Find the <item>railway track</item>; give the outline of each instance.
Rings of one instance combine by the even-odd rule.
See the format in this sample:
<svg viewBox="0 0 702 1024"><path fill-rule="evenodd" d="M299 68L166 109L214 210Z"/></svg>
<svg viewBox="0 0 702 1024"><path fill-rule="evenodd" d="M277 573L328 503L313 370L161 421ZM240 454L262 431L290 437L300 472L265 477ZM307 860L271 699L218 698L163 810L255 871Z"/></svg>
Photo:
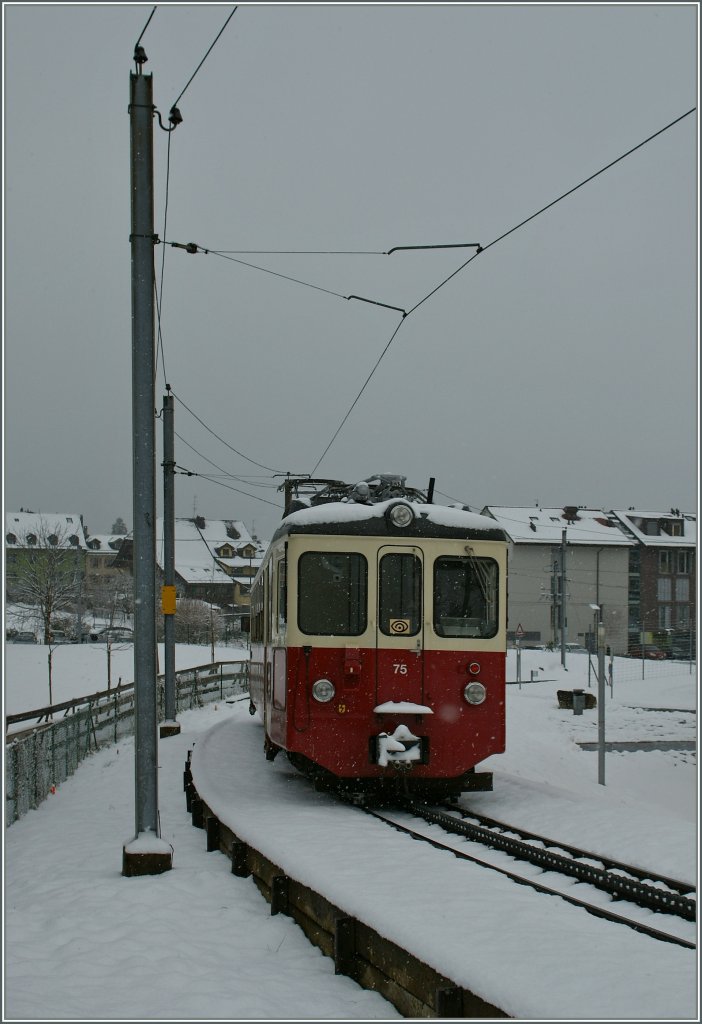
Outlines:
<svg viewBox="0 0 702 1024"><path fill-rule="evenodd" d="M688 923L696 921L696 903L694 886L601 856L450 805L440 809L409 801L402 802L401 810L381 810L365 807L364 811L418 840L506 875L517 882L562 899L606 920L621 924L659 940L694 949L693 930ZM535 878L533 868L556 877L549 885ZM575 895L571 878L584 885L582 894ZM653 927L649 922L651 911L662 916ZM478 854L474 843L487 848L488 854ZM611 909L611 898L620 904L617 913ZM568 879L566 886L559 887L558 879ZM607 893L605 905L601 893Z"/></svg>

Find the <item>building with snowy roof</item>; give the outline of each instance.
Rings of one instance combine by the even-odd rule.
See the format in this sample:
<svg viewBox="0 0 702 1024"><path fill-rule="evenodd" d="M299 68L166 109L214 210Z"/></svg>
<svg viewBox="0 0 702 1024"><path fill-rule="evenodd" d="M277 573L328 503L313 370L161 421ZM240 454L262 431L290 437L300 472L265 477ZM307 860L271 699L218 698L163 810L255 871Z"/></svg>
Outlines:
<svg viewBox="0 0 702 1024"><path fill-rule="evenodd" d="M600 615L606 630L606 641L613 654L626 654L628 649L628 621L629 552L636 542L622 530L617 519L603 510L574 506L555 508L490 506L482 511L497 521L510 539L509 574L508 635L513 640L520 626L524 644L561 643L560 612L562 592L561 560L565 549L565 606L567 642L591 647L596 622Z"/></svg>
<svg viewBox="0 0 702 1024"><path fill-rule="evenodd" d="M236 520L215 520L197 516L193 518L176 518L174 528L175 570L177 591L179 596L197 599L240 610L247 608L250 602L250 586L260 564L265 548L259 541L253 539L243 522ZM164 567L163 518L158 518L156 528L156 556L158 569L162 575Z"/></svg>
<svg viewBox="0 0 702 1024"><path fill-rule="evenodd" d="M637 643L656 644L671 648L670 653L683 655L693 647L696 618L696 515L673 508L666 512L631 509L611 512L625 534L635 543L630 550L629 575L629 632Z"/></svg>
<svg viewBox="0 0 702 1024"><path fill-rule="evenodd" d="M35 564L45 556L56 562L58 553L63 553L59 560L69 566L71 571L82 577L87 546L82 516L76 513L37 513L21 510L17 512L5 512L5 523L6 593L12 600L19 566L29 558Z"/></svg>
<svg viewBox="0 0 702 1024"><path fill-rule="evenodd" d="M118 577L122 575L122 570L115 566L115 560L123 543L131 539L131 534L111 535L89 535L86 542L87 548L85 560L85 572L86 582L98 584L107 579Z"/></svg>

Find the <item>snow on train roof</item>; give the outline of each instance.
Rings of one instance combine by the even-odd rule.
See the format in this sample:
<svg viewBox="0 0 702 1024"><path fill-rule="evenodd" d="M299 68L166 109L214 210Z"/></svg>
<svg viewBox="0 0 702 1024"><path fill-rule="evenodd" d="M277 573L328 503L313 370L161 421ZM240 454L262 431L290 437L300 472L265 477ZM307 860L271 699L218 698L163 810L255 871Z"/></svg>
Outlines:
<svg viewBox="0 0 702 1024"><path fill-rule="evenodd" d="M382 519L390 506L404 499L393 498L376 504L364 504L351 501L331 502L292 512L283 521L283 525L286 529L302 526L322 525L358 522L374 518ZM484 531L494 534L496 530L501 531L500 525L489 517L457 508L433 504L422 504L407 501L417 516L438 526L473 531Z"/></svg>

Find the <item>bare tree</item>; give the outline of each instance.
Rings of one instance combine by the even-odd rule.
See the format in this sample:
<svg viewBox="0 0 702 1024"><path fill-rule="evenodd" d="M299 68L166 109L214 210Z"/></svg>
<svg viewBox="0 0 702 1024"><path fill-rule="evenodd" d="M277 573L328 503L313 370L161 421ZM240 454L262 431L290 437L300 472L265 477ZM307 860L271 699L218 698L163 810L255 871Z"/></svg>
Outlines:
<svg viewBox="0 0 702 1024"><path fill-rule="evenodd" d="M25 603L34 605L38 610L43 628L45 645L51 644L52 618L56 613L69 610L79 597L82 574L82 560L78 533L72 533L63 526L39 517L36 526L17 538L12 585L13 596Z"/></svg>
<svg viewBox="0 0 702 1024"><path fill-rule="evenodd" d="M111 533L114 535L126 535L128 531L127 527L122 517L118 516L114 523L112 525Z"/></svg>
<svg viewBox="0 0 702 1024"><path fill-rule="evenodd" d="M184 598L178 601L175 619L175 638L177 642L196 643L208 643L212 645L223 636L223 622L220 610L205 602L193 599Z"/></svg>

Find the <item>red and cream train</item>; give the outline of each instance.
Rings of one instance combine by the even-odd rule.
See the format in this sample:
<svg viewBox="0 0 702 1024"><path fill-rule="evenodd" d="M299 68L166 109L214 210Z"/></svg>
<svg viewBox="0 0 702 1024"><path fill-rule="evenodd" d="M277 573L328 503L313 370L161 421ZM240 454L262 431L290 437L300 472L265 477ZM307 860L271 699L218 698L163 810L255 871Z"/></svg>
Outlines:
<svg viewBox="0 0 702 1024"><path fill-rule="evenodd" d="M322 785L340 785L353 793L410 794L437 797L492 787L492 774L475 772L475 766L505 747L505 686L507 545L505 535L492 519L457 508L435 505L420 492L404 487L404 478L378 476L353 487L329 482L307 505L285 515L270 544L252 588L250 711L260 715L265 729L264 749L270 761L283 749L294 766Z"/></svg>

